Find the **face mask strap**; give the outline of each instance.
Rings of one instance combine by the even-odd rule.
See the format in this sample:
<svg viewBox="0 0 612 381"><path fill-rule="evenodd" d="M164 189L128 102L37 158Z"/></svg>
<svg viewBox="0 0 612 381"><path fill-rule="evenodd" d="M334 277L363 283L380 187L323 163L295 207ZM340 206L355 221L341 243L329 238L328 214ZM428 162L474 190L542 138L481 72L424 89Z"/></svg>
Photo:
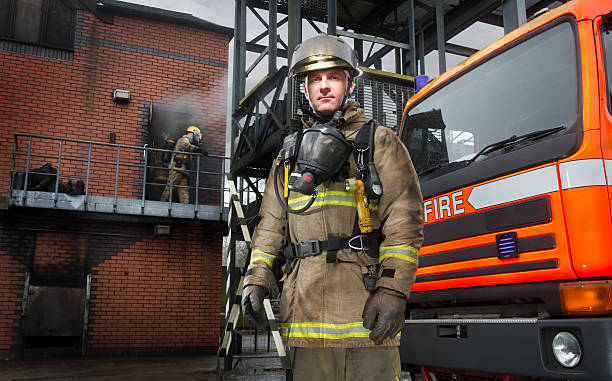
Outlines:
<svg viewBox="0 0 612 381"><path fill-rule="evenodd" d="M340 110L342 110L345 104L345 103L350 95L350 91L353 84L354 77L351 73L348 77L347 85L344 96L343 100L340 106Z"/></svg>
<svg viewBox="0 0 612 381"><path fill-rule="evenodd" d="M318 113L315 110L310 98L308 88L308 74L305 78L304 82L302 83L304 91L310 107L315 115L319 116L320 117Z"/></svg>

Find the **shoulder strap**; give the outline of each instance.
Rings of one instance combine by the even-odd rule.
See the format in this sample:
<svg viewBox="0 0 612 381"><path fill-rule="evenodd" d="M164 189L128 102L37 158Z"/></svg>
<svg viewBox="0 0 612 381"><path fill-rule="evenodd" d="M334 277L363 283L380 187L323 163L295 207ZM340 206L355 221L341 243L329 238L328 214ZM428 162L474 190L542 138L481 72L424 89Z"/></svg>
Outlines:
<svg viewBox="0 0 612 381"><path fill-rule="evenodd" d="M376 120L372 119L363 125L358 132L354 142L354 154L357 165L363 179L367 176L367 164L373 160L373 155L375 147L374 140L375 130L380 125Z"/></svg>

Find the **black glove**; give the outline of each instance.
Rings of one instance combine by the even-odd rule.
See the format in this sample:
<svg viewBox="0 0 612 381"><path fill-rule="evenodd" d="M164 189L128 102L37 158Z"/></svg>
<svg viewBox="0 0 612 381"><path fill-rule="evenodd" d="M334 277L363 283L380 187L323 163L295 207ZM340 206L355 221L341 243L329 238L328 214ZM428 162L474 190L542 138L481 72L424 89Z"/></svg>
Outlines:
<svg viewBox="0 0 612 381"><path fill-rule="evenodd" d="M202 143L198 148L200 153L201 153L206 156L207 154L208 156L208 152L206 148Z"/></svg>
<svg viewBox="0 0 612 381"><path fill-rule="evenodd" d="M265 291L264 287L256 285L248 285L243 289L241 305L244 317L254 326L259 329L264 329L266 320L262 315L264 309L263 307L263 303Z"/></svg>
<svg viewBox="0 0 612 381"><path fill-rule="evenodd" d="M403 327L405 320L406 298L399 293L394 291L378 287L377 291L371 294L366 302L362 316L364 320L363 326L367 329L371 330L369 337L379 346L385 339L395 337Z"/></svg>

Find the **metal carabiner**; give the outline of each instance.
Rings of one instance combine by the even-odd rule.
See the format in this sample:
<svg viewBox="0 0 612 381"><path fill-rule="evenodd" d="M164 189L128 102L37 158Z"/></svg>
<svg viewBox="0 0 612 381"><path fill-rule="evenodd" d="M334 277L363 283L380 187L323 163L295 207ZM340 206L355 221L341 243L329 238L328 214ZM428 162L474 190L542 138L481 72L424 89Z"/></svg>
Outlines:
<svg viewBox="0 0 612 381"><path fill-rule="evenodd" d="M362 235L358 235L349 239L348 244L349 248L353 249L354 250L361 251L365 250L364 242L363 238L365 237ZM360 247L353 246L353 241L357 239L359 239Z"/></svg>
<svg viewBox="0 0 612 381"><path fill-rule="evenodd" d="M357 151L357 158L356 163L358 168L360 172L363 172L365 170L364 157L365 152L370 148L368 147L364 148L366 149L360 149L356 148L355 150Z"/></svg>

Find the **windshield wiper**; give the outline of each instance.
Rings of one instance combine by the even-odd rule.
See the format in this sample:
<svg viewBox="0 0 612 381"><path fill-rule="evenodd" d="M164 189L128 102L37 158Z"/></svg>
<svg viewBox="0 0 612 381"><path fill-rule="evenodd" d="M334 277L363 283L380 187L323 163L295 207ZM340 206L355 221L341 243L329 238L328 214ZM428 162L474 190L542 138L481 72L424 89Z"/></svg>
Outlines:
<svg viewBox="0 0 612 381"><path fill-rule="evenodd" d="M522 135L518 136L514 135L501 141L495 142L486 146L467 162L466 166L471 164L479 157L487 153L504 148L506 148L521 142L529 141L533 141L558 132L563 130L567 127L563 126L556 127L542 130L535 131Z"/></svg>
<svg viewBox="0 0 612 381"><path fill-rule="evenodd" d="M422 176L438 170L444 169L448 168L447 171L442 171L445 172L453 171L457 169L459 168L457 167L463 167L468 165L466 160L462 160L464 161L459 161L440 163L431 166L417 173L418 176Z"/></svg>
<svg viewBox="0 0 612 381"><path fill-rule="evenodd" d="M421 176L427 174L436 170L444 168L450 165L451 164L447 162L441 164L439 163L429 167L417 173L419 174L416 175Z"/></svg>

